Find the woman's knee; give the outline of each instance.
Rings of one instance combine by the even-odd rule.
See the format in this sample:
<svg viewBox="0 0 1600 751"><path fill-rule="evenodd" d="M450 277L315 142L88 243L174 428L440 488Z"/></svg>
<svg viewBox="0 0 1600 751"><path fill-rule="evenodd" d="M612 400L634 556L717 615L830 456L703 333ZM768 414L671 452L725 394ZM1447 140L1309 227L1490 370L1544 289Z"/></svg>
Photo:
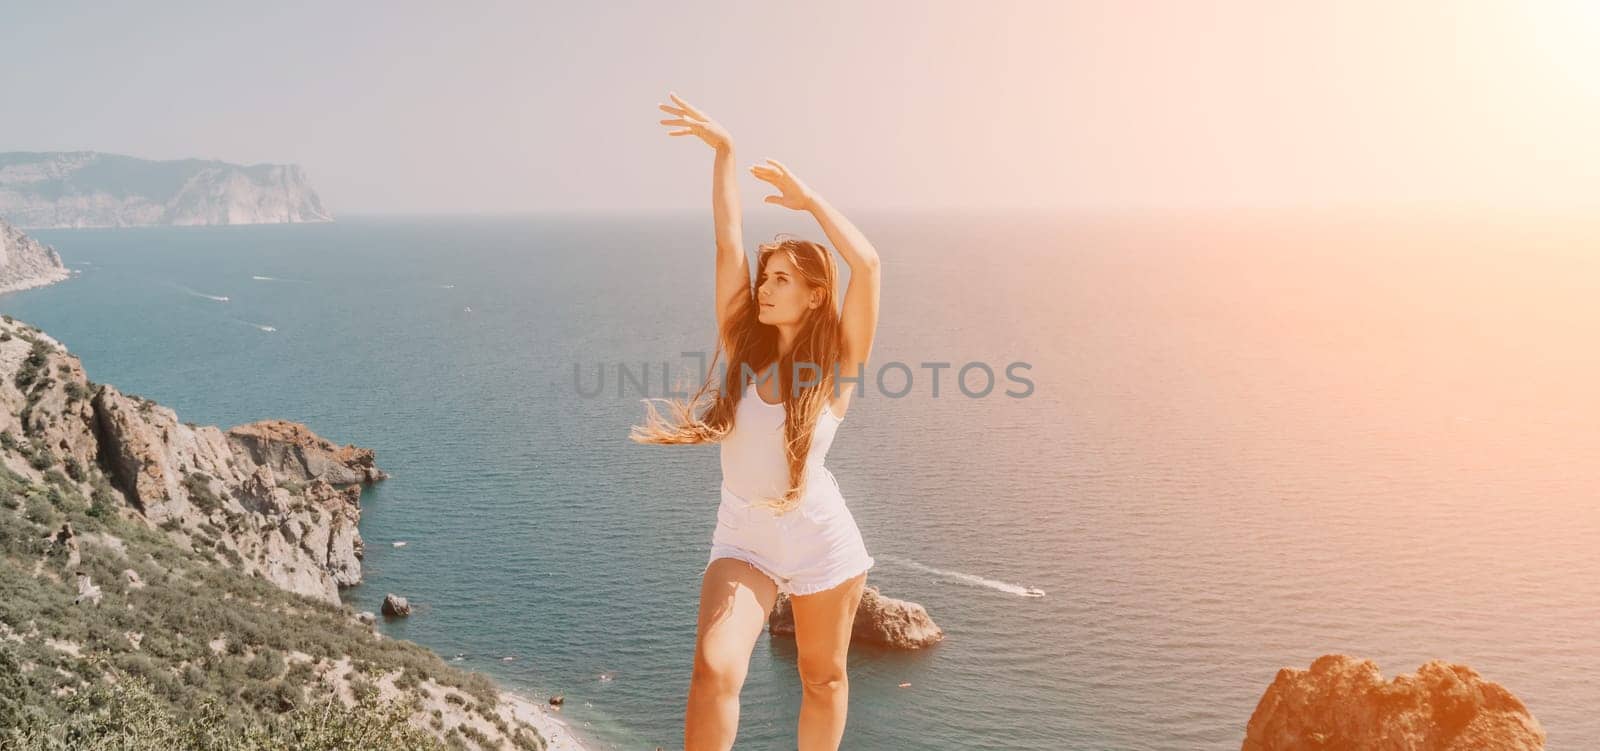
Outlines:
<svg viewBox="0 0 1600 751"><path fill-rule="evenodd" d="M801 659L798 663L798 670L803 688L808 691L832 692L842 689L848 682L846 664L838 660L826 658L810 659Z"/></svg>
<svg viewBox="0 0 1600 751"><path fill-rule="evenodd" d="M776 595L776 585L761 572L743 560L722 558L711 562L706 571L702 591L701 612L694 657L693 679L696 684L720 692L737 692L744 681L754 644L762 631Z"/></svg>
<svg viewBox="0 0 1600 751"><path fill-rule="evenodd" d="M719 694L736 694L740 691L748 670L748 658L741 659L736 650L722 649L702 643L697 647L692 674L693 683Z"/></svg>

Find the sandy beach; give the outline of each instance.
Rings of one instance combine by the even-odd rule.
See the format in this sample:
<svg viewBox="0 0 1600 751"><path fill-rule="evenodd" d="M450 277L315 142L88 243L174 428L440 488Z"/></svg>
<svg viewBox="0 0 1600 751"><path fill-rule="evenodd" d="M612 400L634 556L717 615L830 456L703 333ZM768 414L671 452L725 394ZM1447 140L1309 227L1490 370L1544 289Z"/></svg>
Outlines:
<svg viewBox="0 0 1600 751"><path fill-rule="evenodd" d="M567 720L556 716L557 711L527 697L507 691L502 691L503 706L509 706L513 717L536 728L549 743L548 748L552 751L589 751L573 733Z"/></svg>

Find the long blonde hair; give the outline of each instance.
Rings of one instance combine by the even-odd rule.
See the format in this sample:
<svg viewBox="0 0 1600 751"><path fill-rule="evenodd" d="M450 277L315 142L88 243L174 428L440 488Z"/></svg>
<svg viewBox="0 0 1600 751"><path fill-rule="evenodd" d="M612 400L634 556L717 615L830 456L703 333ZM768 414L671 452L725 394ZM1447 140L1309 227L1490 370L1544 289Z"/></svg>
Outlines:
<svg viewBox="0 0 1600 751"><path fill-rule="evenodd" d="M835 373L842 358L840 316L836 302L837 265L830 251L821 244L780 234L774 243L759 245L755 277L758 281L774 253L783 253L808 285L823 289L823 303L805 314L790 352L778 356L778 328L760 322L754 286L735 301L734 308L720 329L717 347L707 367L707 379L688 400L643 398L647 411L646 424L633 426L629 435L634 442L654 444L693 444L721 442L732 430L739 403L745 392L745 372L757 373L775 360L785 416L785 449L789 471L789 487L780 498L763 498L755 503L787 513L798 505L806 487L805 467L814 428L834 389ZM651 401L665 401L674 419L670 424L657 412ZM713 388L718 378L717 364L726 351L728 363L718 388ZM793 384L796 374L817 382L796 390ZM708 394L712 402L697 416L696 411Z"/></svg>

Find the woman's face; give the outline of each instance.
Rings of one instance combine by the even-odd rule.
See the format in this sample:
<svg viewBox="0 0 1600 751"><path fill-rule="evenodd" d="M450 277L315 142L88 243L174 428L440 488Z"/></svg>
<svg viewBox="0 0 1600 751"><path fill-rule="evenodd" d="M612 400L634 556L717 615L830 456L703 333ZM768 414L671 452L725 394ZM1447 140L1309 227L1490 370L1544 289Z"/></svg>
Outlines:
<svg viewBox="0 0 1600 751"><path fill-rule="evenodd" d="M772 252L757 282L758 319L762 324L772 325L799 324L809 312L820 304L820 291L810 286L796 270L787 256L781 252Z"/></svg>

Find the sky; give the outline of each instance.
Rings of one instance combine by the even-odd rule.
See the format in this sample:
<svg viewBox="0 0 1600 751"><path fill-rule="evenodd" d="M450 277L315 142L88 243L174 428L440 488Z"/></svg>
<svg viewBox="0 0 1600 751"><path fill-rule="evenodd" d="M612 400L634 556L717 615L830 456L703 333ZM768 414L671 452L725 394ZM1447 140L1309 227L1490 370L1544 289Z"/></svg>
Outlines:
<svg viewBox="0 0 1600 751"><path fill-rule="evenodd" d="M785 210L760 203L772 190L747 172L750 165L777 158L836 207L892 210L1083 210L1455 203L1545 207L1600 206L1600 1L1584 0L1341 1L1277 0L1046 2L297 3L89 4L0 2L0 151L96 150L157 159L198 157L241 163L298 163L334 214L681 210L709 204L712 151L694 137L668 137L659 108L673 91L726 126L733 136L745 210Z"/></svg>

